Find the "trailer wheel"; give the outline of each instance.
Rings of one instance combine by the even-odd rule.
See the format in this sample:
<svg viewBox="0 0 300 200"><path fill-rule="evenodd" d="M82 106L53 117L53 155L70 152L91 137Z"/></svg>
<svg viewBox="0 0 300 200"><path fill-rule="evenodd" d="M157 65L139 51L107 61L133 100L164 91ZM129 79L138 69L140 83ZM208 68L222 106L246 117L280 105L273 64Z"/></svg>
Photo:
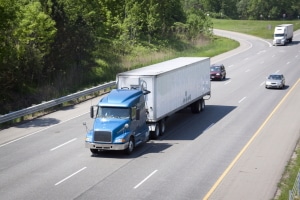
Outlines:
<svg viewBox="0 0 300 200"><path fill-rule="evenodd" d="M205 107L205 100L203 99L199 100L201 101L201 111L204 111Z"/></svg>
<svg viewBox="0 0 300 200"><path fill-rule="evenodd" d="M191 109L192 113L199 113L200 112L202 107L201 100L198 100L191 105Z"/></svg>
<svg viewBox="0 0 300 200"><path fill-rule="evenodd" d="M159 136L160 134L160 130L158 122L155 127L155 131L152 131L151 134L151 138L153 139L157 139Z"/></svg>
<svg viewBox="0 0 300 200"><path fill-rule="evenodd" d="M125 152L128 156L129 155L133 152L135 146L133 137L130 137L129 144L128 142L128 146L125 150Z"/></svg>
<svg viewBox="0 0 300 200"><path fill-rule="evenodd" d="M166 127L165 123L165 119L162 119L159 124L160 133L161 137L165 132Z"/></svg>

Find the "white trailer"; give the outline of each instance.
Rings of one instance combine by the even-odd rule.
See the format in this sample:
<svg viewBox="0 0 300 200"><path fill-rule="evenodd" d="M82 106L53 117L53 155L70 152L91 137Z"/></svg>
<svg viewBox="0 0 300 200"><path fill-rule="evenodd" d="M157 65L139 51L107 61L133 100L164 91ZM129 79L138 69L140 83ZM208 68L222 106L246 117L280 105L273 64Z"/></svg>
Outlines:
<svg viewBox="0 0 300 200"><path fill-rule="evenodd" d="M165 132L165 122L168 117L183 108L190 107L193 113L200 113L205 107L204 97L210 97L211 92L210 73L210 58L206 57L181 57L174 59L148 66L125 72L117 74L117 89L128 88L128 89L137 88L141 88L145 91L151 92L146 95L147 122L152 138L156 138Z"/></svg>
<svg viewBox="0 0 300 200"><path fill-rule="evenodd" d="M285 45L287 43L292 42L293 36L293 24L283 24L275 27L274 32L273 46L276 45Z"/></svg>

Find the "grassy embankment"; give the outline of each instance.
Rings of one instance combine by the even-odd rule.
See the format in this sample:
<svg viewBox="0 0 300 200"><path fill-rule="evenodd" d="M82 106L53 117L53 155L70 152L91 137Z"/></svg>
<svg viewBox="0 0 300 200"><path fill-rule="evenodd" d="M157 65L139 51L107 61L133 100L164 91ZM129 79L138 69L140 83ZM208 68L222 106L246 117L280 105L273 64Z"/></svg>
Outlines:
<svg viewBox="0 0 300 200"><path fill-rule="evenodd" d="M158 47L159 51L155 51L142 47L138 47L133 50L132 54L124 56L121 60L121 62L117 64L123 67L124 71L148 65L171 59L178 57L212 57L228 51L238 47L239 43L233 40L228 39L214 36L212 40L201 38L198 40L191 43L184 41L177 40L175 41L168 41L169 43L168 47L162 49ZM0 125L0 130L3 125L5 127L17 123L35 118L53 111L54 110L73 105L94 97L103 93L103 91L99 91L99 93L95 93L91 95L79 98L73 101L63 103L62 105L39 112L22 117ZM115 77L114 70L108 70L104 72L107 76L111 77ZM91 87L92 86L83 86L80 90Z"/></svg>
<svg viewBox="0 0 300 200"><path fill-rule="evenodd" d="M247 34L252 35L266 39L272 39L273 37L274 28L276 25L283 24L294 24L294 31L300 29L300 20L294 21L268 21L260 20L262 21L248 20L229 20L213 19L214 28L238 32Z"/></svg>
<svg viewBox="0 0 300 200"><path fill-rule="evenodd" d="M252 35L266 39L272 39L273 35L274 27L280 24L290 24L290 23L294 24L294 31L300 29L300 21L263 21L241 20L221 20L213 19L214 28L238 32L247 34ZM294 155L289 162L281 179L281 183L278 183L279 193L274 199L279 200L284 200L288 199L289 194L289 190L291 190L293 186L297 176L300 166L300 149L299 144L295 150Z"/></svg>

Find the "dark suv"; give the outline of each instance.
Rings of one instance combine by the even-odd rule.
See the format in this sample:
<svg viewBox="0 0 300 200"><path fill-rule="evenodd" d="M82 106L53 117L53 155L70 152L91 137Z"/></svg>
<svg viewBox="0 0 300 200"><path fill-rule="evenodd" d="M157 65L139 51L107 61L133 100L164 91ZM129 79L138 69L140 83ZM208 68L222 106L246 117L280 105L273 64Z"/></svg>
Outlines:
<svg viewBox="0 0 300 200"><path fill-rule="evenodd" d="M213 64L215 65L211 65L210 70L210 76L211 80L222 80L226 79L226 72L225 68L223 64Z"/></svg>

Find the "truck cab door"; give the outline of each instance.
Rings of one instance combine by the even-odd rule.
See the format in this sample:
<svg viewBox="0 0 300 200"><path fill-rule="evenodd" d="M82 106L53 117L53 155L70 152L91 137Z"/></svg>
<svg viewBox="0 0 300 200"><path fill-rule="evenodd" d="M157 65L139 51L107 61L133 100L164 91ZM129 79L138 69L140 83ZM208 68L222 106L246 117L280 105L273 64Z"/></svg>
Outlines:
<svg viewBox="0 0 300 200"><path fill-rule="evenodd" d="M141 110L138 108L134 107L133 109L132 107L132 130L134 130L135 139L136 143L137 143L141 142L145 140L145 125L146 125L144 121L142 120L141 119Z"/></svg>

